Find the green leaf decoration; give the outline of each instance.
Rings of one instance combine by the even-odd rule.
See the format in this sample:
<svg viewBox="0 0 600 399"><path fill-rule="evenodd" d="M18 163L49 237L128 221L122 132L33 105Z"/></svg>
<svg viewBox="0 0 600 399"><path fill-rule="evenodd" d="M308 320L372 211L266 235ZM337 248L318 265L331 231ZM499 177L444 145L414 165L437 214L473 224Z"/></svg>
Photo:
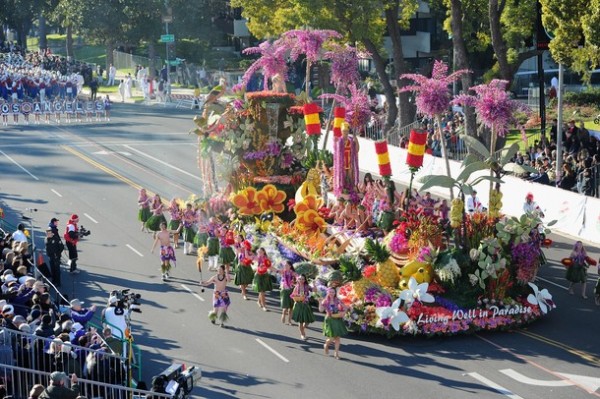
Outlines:
<svg viewBox="0 0 600 399"><path fill-rule="evenodd" d="M507 149L503 149L502 152L503 154L501 160L501 164L504 165L508 164L513 157L519 150L519 143L515 142Z"/></svg>
<svg viewBox="0 0 600 399"><path fill-rule="evenodd" d="M456 180L460 182L464 182L468 180L471 174L475 172L480 170L484 170L488 168L485 162L477 161L476 161L465 166L456 179Z"/></svg>
<svg viewBox="0 0 600 399"><path fill-rule="evenodd" d="M452 188L456 184L456 180L450 177L442 175L435 175L431 176L426 176L419 180L424 183L421 187L419 191L424 191L432 187L437 187L435 186L446 188Z"/></svg>
<svg viewBox="0 0 600 399"><path fill-rule="evenodd" d="M460 138L461 137L468 147L470 149L476 152L486 159L490 159L491 155L489 151L480 141L473 137L465 135L461 135Z"/></svg>

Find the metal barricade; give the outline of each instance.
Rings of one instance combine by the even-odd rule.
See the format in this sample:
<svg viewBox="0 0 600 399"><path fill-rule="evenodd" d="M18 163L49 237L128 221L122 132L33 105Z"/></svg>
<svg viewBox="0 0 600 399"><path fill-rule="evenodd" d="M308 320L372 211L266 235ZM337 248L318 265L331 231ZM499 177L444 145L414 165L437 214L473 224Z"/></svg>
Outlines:
<svg viewBox="0 0 600 399"><path fill-rule="evenodd" d="M6 365L0 364L0 377L6 388L8 394L17 399L29 397L29 392L34 385L40 384L46 387L50 384L50 373L44 371L34 370L12 365ZM90 398L117 399L140 399L144 398L161 399L172 399L174 395L163 393L159 393L116 385L84 378L78 378L79 395ZM66 381L65 386L70 387L70 381Z"/></svg>
<svg viewBox="0 0 600 399"><path fill-rule="evenodd" d="M127 383L127 375L126 360L119 355L112 353L107 348L93 349L71 344L71 341L78 336L75 332L68 333L70 341L64 342L59 338L46 338L2 327L0 331L0 346L3 352L3 359L5 364L49 373L55 371L62 371L68 374L74 374L98 381L121 385ZM96 339L90 334L90 343L101 343L100 338Z"/></svg>

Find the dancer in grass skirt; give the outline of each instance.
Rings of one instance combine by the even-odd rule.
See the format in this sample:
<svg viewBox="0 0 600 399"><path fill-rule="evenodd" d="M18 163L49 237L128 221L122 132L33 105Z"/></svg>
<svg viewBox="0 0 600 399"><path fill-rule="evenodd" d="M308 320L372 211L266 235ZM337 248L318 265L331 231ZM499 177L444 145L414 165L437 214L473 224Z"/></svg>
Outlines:
<svg viewBox="0 0 600 399"><path fill-rule="evenodd" d="M209 268L212 271L216 271L217 269L219 250L219 242L218 233L219 225L215 217L211 217L208 224L207 229L208 238L207 241L207 253Z"/></svg>
<svg viewBox="0 0 600 399"><path fill-rule="evenodd" d="M570 283L568 291L571 295L575 294L573 288L576 283L582 283L582 292L581 294L582 298L587 299L586 293L587 279L587 269L589 265L589 260L593 261L587 255L587 253L581 241L577 241L575 244L570 256L572 263L571 267L567 267L566 278Z"/></svg>
<svg viewBox="0 0 600 399"><path fill-rule="evenodd" d="M258 305L263 311L267 311L266 304L266 292L272 290L272 281L269 272L272 268L272 264L266 255L264 248L259 248L257 252L257 270L253 280L253 285L254 291L258 293Z"/></svg>
<svg viewBox="0 0 600 399"><path fill-rule="evenodd" d="M178 231L179 227L181 223L181 219L182 213L179 207L177 198L173 198L170 203L169 207L167 209L170 215L170 220L168 226L168 230ZM173 242L174 240L174 248L178 248L179 237L179 233L174 233Z"/></svg>
<svg viewBox="0 0 600 399"><path fill-rule="evenodd" d="M156 246L160 243L160 254L162 278L164 282L170 277L169 273L171 269L171 260L176 267L176 259L175 252L171 244L171 234L175 234L175 231L168 230L166 222L160 222L160 231L156 233L153 245L151 251L153 253Z"/></svg>
<svg viewBox="0 0 600 399"><path fill-rule="evenodd" d="M166 225L167 223L166 219L163 214L164 206L160 197L157 193L152 200L151 206L152 216L146 221L145 226L147 229L155 232L160 230L160 225L163 221Z"/></svg>
<svg viewBox="0 0 600 399"><path fill-rule="evenodd" d="M334 355L336 359L339 359L339 352L341 337L347 334L347 330L343 318L346 309L343 303L339 300L335 288L328 288L326 297L321 302L319 308L326 313L325 319L323 325L323 335L327 337L324 346L324 351L327 356L329 353L329 347L332 342L334 343Z"/></svg>
<svg viewBox="0 0 600 399"><path fill-rule="evenodd" d="M298 323L299 328L302 340L306 340L306 331L305 329L307 325L315 321L315 318L310 305L309 300L311 289L307 282L306 276L302 274L297 277L296 284L292 292L291 297L294 301L294 305L292 313L292 320Z"/></svg>
<svg viewBox="0 0 600 399"><path fill-rule="evenodd" d="M138 219L141 223L141 231L144 231L146 222L151 216L150 203L150 199L147 194L146 189L141 188L139 192L138 201L138 205L139 209L138 214Z"/></svg>
<svg viewBox="0 0 600 399"><path fill-rule="evenodd" d="M284 324L287 317L287 324L292 326L292 311L294 303L291 297L292 292L294 287L294 283L296 274L292 264L289 260L284 263L283 269L279 271L281 277L280 284L280 304L282 311L281 320Z"/></svg>
<svg viewBox="0 0 600 399"><path fill-rule="evenodd" d="M225 266L227 274L231 273L230 272L231 265L236 259L236 255L234 251L233 246L235 244L234 235L233 231L229 229L227 225L223 225L219 230L219 240L220 244L219 255L219 262Z"/></svg>
<svg viewBox="0 0 600 399"><path fill-rule="evenodd" d="M191 203L187 203L185 209L182 214L183 231L184 249L184 254L193 254L194 239L196 234L194 230L194 226L196 222L197 218L196 212L193 208Z"/></svg>
<svg viewBox="0 0 600 399"><path fill-rule="evenodd" d="M196 222L198 230L194 239L194 245L199 249L207 245L208 237L208 218L204 209L201 208L196 211L197 216L197 220Z"/></svg>
<svg viewBox="0 0 600 399"><path fill-rule="evenodd" d="M237 266L234 283L240 287L242 296L244 300L248 300L247 293L247 286L253 283L254 276L254 272L252 268L252 264L254 259L254 255L251 250L251 245L249 241L243 240L238 250L237 261Z"/></svg>
<svg viewBox="0 0 600 399"><path fill-rule="evenodd" d="M208 316L211 323L215 324L218 317L221 323L221 327L225 327L225 323L228 319L227 311L230 304L230 298L227 289L227 285L230 280L230 276L226 273L224 265L220 265L218 269L218 273L205 282L201 280L201 285L207 285L214 284L213 299L213 309Z"/></svg>

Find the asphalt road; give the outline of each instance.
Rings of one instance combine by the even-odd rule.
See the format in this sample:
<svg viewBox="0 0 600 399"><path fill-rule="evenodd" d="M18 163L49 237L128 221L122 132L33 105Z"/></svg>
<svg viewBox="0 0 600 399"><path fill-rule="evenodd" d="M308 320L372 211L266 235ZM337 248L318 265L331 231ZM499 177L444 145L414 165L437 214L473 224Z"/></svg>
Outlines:
<svg viewBox="0 0 600 399"><path fill-rule="evenodd" d="M310 329L306 343L300 340L297 328L281 324L278 309L278 295L274 291L268 298L270 312L263 312L256 306L254 293L246 302L232 286L231 327L225 330L210 324L206 316L211 307L211 290L202 293L194 256L185 256L180 248L172 281L161 282L158 255L150 253L152 236L141 232L137 217L137 185L161 194L166 200L174 196L185 198L200 191L201 181L196 165L196 138L186 133L193 127L191 112L128 104L115 104L111 121L85 124L0 127L0 200L8 219L15 222L20 214L32 217L38 233L54 215L59 218L61 231L71 213L78 213L82 224L93 234L79 244L81 274L72 276L63 271L63 293L90 303L105 306L110 290L129 288L143 297L143 314L134 314L133 331L136 343L143 349L143 374L146 381L173 362L199 365L204 375L193 397L226 398L273 398L296 397L325 398L376 398L399 397L434 398L577 398L600 397L599 307L595 306L591 294L597 277L595 269L589 274L588 299L568 295L560 259L568 255L574 241L554 235L555 245L546 252L551 264L540 271L539 287L550 289L559 308L526 329L510 332L428 339L418 338L387 339L378 337L347 336L342 342L342 360L324 356L320 314ZM588 250L596 260L600 251L588 245ZM510 188L504 188L506 198L510 198Z"/></svg>

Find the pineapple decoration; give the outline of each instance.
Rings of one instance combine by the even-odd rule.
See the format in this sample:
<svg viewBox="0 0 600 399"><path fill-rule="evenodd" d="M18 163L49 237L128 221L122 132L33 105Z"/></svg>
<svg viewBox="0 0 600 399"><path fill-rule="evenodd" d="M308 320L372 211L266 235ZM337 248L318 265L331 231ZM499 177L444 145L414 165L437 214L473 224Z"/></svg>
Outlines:
<svg viewBox="0 0 600 399"><path fill-rule="evenodd" d="M377 275L382 286L389 289L397 289L399 282L399 275L398 268L390 258L390 252L385 247L385 246L377 241L368 238L365 243L365 249L372 260L372 261L376 262L377 270Z"/></svg>
<svg viewBox="0 0 600 399"><path fill-rule="evenodd" d="M369 287L373 285L372 281L362 276L361 272L358 267L356 262L356 258L352 258L348 256L342 256L339 260L339 269L343 275L345 281L352 281L352 287L357 298L363 299L366 291Z"/></svg>
<svg viewBox="0 0 600 399"><path fill-rule="evenodd" d="M450 219L450 224L452 228L459 228L461 224L463 219L464 201L460 198L454 198L451 203L451 207L449 219Z"/></svg>

